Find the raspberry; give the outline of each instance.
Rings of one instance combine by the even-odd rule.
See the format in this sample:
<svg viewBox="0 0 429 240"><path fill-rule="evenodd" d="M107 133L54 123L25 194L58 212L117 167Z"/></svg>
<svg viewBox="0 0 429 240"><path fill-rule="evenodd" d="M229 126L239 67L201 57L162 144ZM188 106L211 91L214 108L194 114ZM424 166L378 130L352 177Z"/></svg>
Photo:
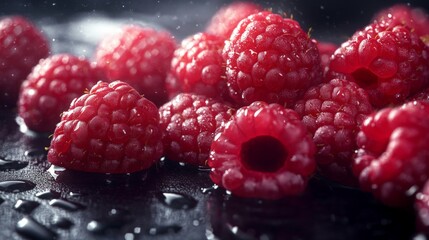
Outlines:
<svg viewBox="0 0 429 240"><path fill-rule="evenodd" d="M405 99L414 94L421 89L428 85L429 77L429 53L428 49L420 39L418 35L405 26L399 25L394 26L390 25L386 22L376 22L369 25L363 30L357 32L336 51L331 60L329 68L330 74L338 76L343 75L350 80L355 82L367 91L372 105L377 108L381 108L390 104L395 105L403 103Z"/></svg>
<svg viewBox="0 0 429 240"><path fill-rule="evenodd" d="M261 12L243 19L226 42L223 53L226 63L226 75L231 97L239 104L246 105L258 100L270 103L278 103L290 107L296 102L309 87L320 83L322 79L322 72L319 53L316 45L302 29L299 24L295 21L270 12Z"/></svg>
<svg viewBox="0 0 429 240"><path fill-rule="evenodd" d="M33 67L39 62L39 60L48 56L50 51L50 47L45 37L35 25L27 19L20 16L11 16L0 19L0 101L0 105L6 107L15 107L18 98L20 85L31 71Z"/></svg>
<svg viewBox="0 0 429 240"><path fill-rule="evenodd" d="M428 119L429 113L429 103L425 102L414 101L397 107L385 108L369 116L364 122L361 127L361 131L357 134L357 144L359 149L354 160L353 169L355 175L359 177L359 181L362 189L373 192L373 194L385 204L393 206L405 206L410 203L415 194L422 186L429 175L429 134L429 123Z"/></svg>
<svg viewBox="0 0 429 240"><path fill-rule="evenodd" d="M167 81L177 81L177 83L168 83L171 85L176 85L177 87L174 91L169 93L170 97L178 93L176 92L189 92L214 98L226 99L228 95L225 77L225 64L222 57L222 52L224 41L219 37L205 33L198 33L183 40L180 47L175 51L171 66L171 76L169 76Z"/></svg>
<svg viewBox="0 0 429 240"><path fill-rule="evenodd" d="M357 181L352 172L352 167L353 155L357 147L355 139L360 126L364 120L373 110L368 98L367 93L355 83L345 80L337 79L333 79L329 82L311 88L307 91L301 100L297 102L295 109L301 116L304 124L311 135L317 148L317 152L315 158L321 173L326 176L332 179L347 185L356 185Z"/></svg>
<svg viewBox="0 0 429 240"><path fill-rule="evenodd" d="M205 166L207 161L212 141L220 126L230 119L233 111L230 107L213 99L204 96L185 93L178 95L170 101L160 107L160 128L163 134L164 153L168 159L193 165Z"/></svg>
<svg viewBox="0 0 429 240"><path fill-rule="evenodd" d="M316 43L320 54L322 68L326 71L328 70L331 57L339 46L338 46L335 44L330 42L318 41L317 41L313 39Z"/></svg>
<svg viewBox="0 0 429 240"><path fill-rule="evenodd" d="M82 171L104 173L129 173L149 168L153 164L158 161L162 154L161 132L159 128L159 117L157 107L150 101L143 97L134 89L126 83L119 81L109 83L99 81L88 93L72 101L69 109L63 113L61 121L55 129L48 154L48 161L55 165L75 170Z"/></svg>
<svg viewBox="0 0 429 240"><path fill-rule="evenodd" d="M40 61L34 68L22 85L20 91L18 106L19 114L29 129L40 132L53 132L56 124L60 121L60 114L68 108L73 99L82 95L85 89L89 89L99 80L103 79L102 71L100 71L86 59L68 54L57 54Z"/></svg>
<svg viewBox="0 0 429 240"><path fill-rule="evenodd" d="M206 32L212 34L217 35L224 40L229 38L232 32L241 20L251 15L259 12L263 10L262 7L257 4L248 2L234 2L220 8L212 17L206 28Z"/></svg>
<svg viewBox="0 0 429 240"><path fill-rule="evenodd" d="M377 13L374 18L375 21L386 21L390 23L388 24L395 25L405 25L409 27L412 31L417 33L428 45L429 43L429 16L427 12L422 8L413 8L407 5L403 4L396 4L388 8L382 10Z"/></svg>
<svg viewBox="0 0 429 240"><path fill-rule="evenodd" d="M118 80L126 82L136 89L141 94L159 106L167 100L167 94L165 88L165 81L173 54L176 47L176 43L173 37L169 32L156 30L148 27L142 27L135 25L127 25L118 33L102 40L98 45L95 56L98 65L106 71L107 78L111 81Z"/></svg>
<svg viewBox="0 0 429 240"><path fill-rule="evenodd" d="M308 180L314 171L316 165L314 160L315 146L296 112L285 108L278 104L270 104L260 101L256 101L250 105L240 108L233 117L225 126L220 133L216 135L212 144L208 164L211 168L210 177L214 183L239 196L246 197L272 199L278 199L288 195L295 195L301 193L305 188Z"/></svg>

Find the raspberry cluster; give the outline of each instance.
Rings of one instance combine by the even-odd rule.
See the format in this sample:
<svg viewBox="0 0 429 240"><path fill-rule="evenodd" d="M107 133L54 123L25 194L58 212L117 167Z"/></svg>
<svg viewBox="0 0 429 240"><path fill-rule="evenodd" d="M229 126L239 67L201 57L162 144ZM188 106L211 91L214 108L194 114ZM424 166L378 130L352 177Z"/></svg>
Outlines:
<svg viewBox="0 0 429 240"><path fill-rule="evenodd" d="M332 43L309 36L308 31L292 18L266 10L262 6L243 2L227 5L215 14L204 31L191 35L178 44L169 31L136 25L126 25L120 32L101 41L92 60L66 54L48 55L49 49L40 31L20 17L8 17L0 22L0 105L11 106L18 101L19 114L31 130L53 132L48 158L51 163L75 170L111 173L129 173L149 168L163 156L168 160L210 168L211 181L235 195L243 197L274 199L302 193L312 175L317 173L346 185L358 186L364 191L372 192L377 199L390 206L409 206L415 201L420 222L429 226L428 180L429 176L429 102L429 77L428 14L423 10L404 5L396 5L379 12L372 20L343 42Z"/></svg>

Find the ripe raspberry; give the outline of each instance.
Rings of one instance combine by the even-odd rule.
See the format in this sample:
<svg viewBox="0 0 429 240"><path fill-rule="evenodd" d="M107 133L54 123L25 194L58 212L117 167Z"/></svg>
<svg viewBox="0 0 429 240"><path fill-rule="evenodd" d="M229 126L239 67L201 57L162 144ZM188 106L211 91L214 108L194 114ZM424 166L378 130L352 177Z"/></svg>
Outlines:
<svg viewBox="0 0 429 240"><path fill-rule="evenodd" d="M170 101L160 107L160 128L163 134L164 153L168 159L194 165L205 166L207 161L214 135L218 132L219 127L229 120L234 111L231 108L224 104L205 96L184 93L178 95Z"/></svg>
<svg viewBox="0 0 429 240"><path fill-rule="evenodd" d="M85 89L90 89L98 81L103 79L102 72L98 69L86 59L68 54L57 54L40 61L34 68L22 85L20 91L18 106L18 113L29 129L41 132L53 132L56 124L60 121L60 114L68 108L73 99L82 95Z"/></svg>
<svg viewBox="0 0 429 240"><path fill-rule="evenodd" d="M398 206L409 205L416 192L420 189L427 179L429 175L429 133L429 103L416 101L393 108L385 108L369 116L364 122L361 127L361 131L357 134L357 144L359 149L354 160L353 172L359 177L360 185L363 190L372 191L375 196L387 205Z"/></svg>
<svg viewBox="0 0 429 240"><path fill-rule="evenodd" d="M390 23L388 24L395 25L405 25L409 27L412 31L417 33L428 45L429 43L429 14L422 8L413 8L407 5L403 4L395 4L388 8L382 10L377 13L374 18L375 21L386 21Z"/></svg>
<svg viewBox="0 0 429 240"><path fill-rule="evenodd" d="M183 40L180 47L175 51L171 66L171 76L169 76L167 81L177 81L177 83L169 83L169 85L176 85L177 87L173 92L169 92L169 96L177 95L177 92L188 92L206 96L213 98L226 99L228 95L225 77L225 64L222 56L222 52L224 41L219 37L205 33L198 33Z"/></svg>
<svg viewBox="0 0 429 240"><path fill-rule="evenodd" d="M71 104L69 110L64 112L60 122L55 129L48 154L48 161L55 165L75 170L91 172L108 173L129 173L148 168L153 164L158 161L162 154L161 133L159 129L159 117L157 107L150 101L143 97L134 89L126 83L119 81L115 81L109 84L105 82L98 82L89 92L74 100Z"/></svg>
<svg viewBox="0 0 429 240"><path fill-rule="evenodd" d="M50 46L40 30L27 19L20 16L11 16L0 19L0 101L0 105L6 107L15 107L18 97L20 85L31 71L33 67L39 62L39 60L48 56L50 51Z"/></svg>
<svg viewBox="0 0 429 240"><path fill-rule="evenodd" d="M261 6L257 4L248 2L234 2L220 8L212 17L206 28L206 32L212 34L216 35L225 40L229 38L232 32L241 20L251 15L259 12L263 10Z"/></svg>
<svg viewBox="0 0 429 240"><path fill-rule="evenodd" d="M339 46L336 45L336 44L329 42L318 41L313 39L316 43L318 48L321 60L321 64L323 69L324 69L324 72L328 70L331 57Z"/></svg>
<svg viewBox="0 0 429 240"><path fill-rule="evenodd" d="M392 26L385 22L377 22L368 26L363 30L357 32L335 52L331 60L329 68L330 74L338 76L343 75L363 88L368 92L370 100L373 106L377 108L381 108L390 104L402 104L404 100L429 84L429 53L428 48L420 39L418 35L405 26L400 25Z"/></svg>
<svg viewBox="0 0 429 240"><path fill-rule="evenodd" d="M232 98L239 104L246 105L258 100L270 103L278 103L292 108L295 102L308 88L321 82L322 74L319 52L316 45L295 21L270 12L261 12L243 19L232 34L230 40L226 42L223 54L226 61L226 71L228 85Z"/></svg>
<svg viewBox="0 0 429 240"><path fill-rule="evenodd" d="M221 186L239 196L246 197L272 199L278 199L288 195L300 194L305 188L308 180L314 171L316 165L314 160L315 146L302 123L298 114L293 110L284 108L278 104L269 104L258 101L248 106L240 108L219 134L216 135L211 147L211 151L208 163L212 170L210 176L214 183Z"/></svg>
<svg viewBox="0 0 429 240"><path fill-rule="evenodd" d="M309 133L310 133L317 148L316 159L320 172L324 175L332 179L347 185L356 185L357 181L352 172L352 167L353 155L357 147L355 139L361 125L364 120L373 110L368 98L367 93L355 83L345 80L337 79L333 79L329 82L311 88L307 91L301 100L297 102L295 109L300 116Z"/></svg>
<svg viewBox="0 0 429 240"><path fill-rule="evenodd" d="M176 42L171 34L165 31L160 31L147 27L143 27L132 25L128 25L123 27L122 31L103 40L97 48L95 57L98 65L106 71L107 78L111 81L118 80L126 82L136 89L141 94L159 106L167 100L167 94L165 88L165 81L167 73L170 68L170 63L176 46Z"/></svg>

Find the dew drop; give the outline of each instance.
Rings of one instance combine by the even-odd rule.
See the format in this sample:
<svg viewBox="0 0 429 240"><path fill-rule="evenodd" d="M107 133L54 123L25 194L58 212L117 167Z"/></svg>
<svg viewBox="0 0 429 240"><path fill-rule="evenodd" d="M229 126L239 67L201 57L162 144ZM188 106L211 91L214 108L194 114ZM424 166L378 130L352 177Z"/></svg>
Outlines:
<svg viewBox="0 0 429 240"><path fill-rule="evenodd" d="M1 171L19 170L25 168L27 165L28 167L28 162L23 161L11 160L7 160L0 158L0 171Z"/></svg>
<svg viewBox="0 0 429 240"><path fill-rule="evenodd" d="M0 182L0 191L7 192L17 193L27 191L33 189L36 185L32 182L25 180L6 180L8 181L4 181Z"/></svg>
<svg viewBox="0 0 429 240"><path fill-rule="evenodd" d="M51 220L50 222L52 226L54 226L58 228L65 229L70 229L74 224L70 219L56 215L54 215Z"/></svg>
<svg viewBox="0 0 429 240"><path fill-rule="evenodd" d="M181 231L182 227L181 226L176 224L171 224L173 225L162 225L158 226L150 227L147 231L148 234L153 236L157 235L161 235L177 233L180 231Z"/></svg>
<svg viewBox="0 0 429 240"><path fill-rule="evenodd" d="M80 210L85 209L85 206L79 203L78 203L63 199L54 199L49 202L49 205L63 209L67 211L71 211L72 212Z"/></svg>
<svg viewBox="0 0 429 240"><path fill-rule="evenodd" d="M87 230L92 233L97 234L103 234L108 228L108 226L103 223L96 220L91 220L87 225Z"/></svg>
<svg viewBox="0 0 429 240"><path fill-rule="evenodd" d="M201 192L204 194L210 194L216 190L217 188L218 190L218 185L213 185L213 186L205 188L200 188Z"/></svg>
<svg viewBox="0 0 429 240"><path fill-rule="evenodd" d="M176 193L172 193L164 192L166 193L161 193L157 194L157 198L165 205L175 209L191 209L195 207L197 205L198 201L192 197L184 194Z"/></svg>
<svg viewBox="0 0 429 240"><path fill-rule="evenodd" d="M29 214L41 204L35 201L20 199L18 199L13 207L16 211L26 214Z"/></svg>
<svg viewBox="0 0 429 240"><path fill-rule="evenodd" d="M56 199L61 197L61 195L60 193L53 190L48 190L46 191L37 193L35 196L38 198L48 200Z"/></svg>
<svg viewBox="0 0 429 240"><path fill-rule="evenodd" d="M22 236L31 239L42 239L47 240L56 239L58 234L49 229L45 226L39 223L32 218L28 216L26 216L17 222L16 227L16 232Z"/></svg>
<svg viewBox="0 0 429 240"><path fill-rule="evenodd" d="M115 208L108 210L108 214L101 219L95 220L90 221L87 226L87 230L92 233L97 234L104 234L107 230L112 229L118 229L122 227L130 221L131 217L130 212L126 210Z"/></svg>

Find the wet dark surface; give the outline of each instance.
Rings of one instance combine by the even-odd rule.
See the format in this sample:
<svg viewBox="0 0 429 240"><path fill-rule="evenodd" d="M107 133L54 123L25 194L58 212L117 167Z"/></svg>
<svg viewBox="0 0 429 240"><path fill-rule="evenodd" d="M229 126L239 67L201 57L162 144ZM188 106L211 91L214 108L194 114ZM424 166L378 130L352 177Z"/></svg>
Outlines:
<svg viewBox="0 0 429 240"><path fill-rule="evenodd" d="M370 194L336 184L319 177L313 177L304 195L276 201L263 201L239 198L226 194L222 189L214 187L208 176L208 171L179 165L165 160L147 171L126 175L110 175L83 173L50 166L46 159L45 147L49 147L49 137L27 132L16 123L16 109L2 109L0 113L0 239L172 239L258 239L262 240L281 239L371 239L426 239L415 230L415 218L413 209L397 209L384 206L375 200ZM28 16L38 24L51 40L53 53L70 52L79 55L91 56L96 43L108 33L125 23L138 22L168 29L179 39L203 29L209 18L224 1L178 1L183 3L172 8L173 1L154 1L145 5L143 1L79 1L67 2L18 0L0 2L0 15L21 14ZM284 3L262 2L265 7L281 8L293 13L296 19L302 19L302 25L307 28L312 27L313 35L340 43L358 27L364 26L375 11L394 2L372 1L349 2L325 1L295 1ZM413 1L412 4L428 8L428 1Z"/></svg>
<svg viewBox="0 0 429 240"><path fill-rule="evenodd" d="M85 239L281 239L413 239L416 235L413 210L388 208L377 202L371 195L352 188L341 186L318 177L312 179L306 192L301 196L288 198L278 201L263 201L239 198L226 194L222 189L213 187L206 170L200 170L169 162L165 160L148 171L127 175L111 175L83 173L56 168L51 168L46 160L45 147L49 145L49 138L45 136L30 136L20 131L13 110L1 110L0 115L0 152L4 160L18 160L29 164L22 168L2 170L0 174L0 239ZM28 154L28 152L38 152L38 154Z"/></svg>

